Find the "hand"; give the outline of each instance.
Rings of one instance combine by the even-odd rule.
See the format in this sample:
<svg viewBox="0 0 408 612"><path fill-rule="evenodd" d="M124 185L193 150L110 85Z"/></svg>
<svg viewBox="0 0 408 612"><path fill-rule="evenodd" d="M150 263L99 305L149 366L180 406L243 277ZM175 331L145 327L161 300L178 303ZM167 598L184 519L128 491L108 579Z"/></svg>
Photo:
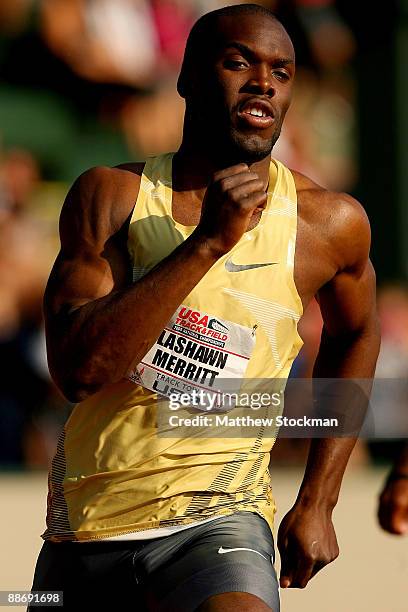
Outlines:
<svg viewBox="0 0 408 612"><path fill-rule="evenodd" d="M408 478L401 478L389 479L385 485L379 499L378 518L380 524L382 528L392 534L401 535L408 533Z"/></svg>
<svg viewBox="0 0 408 612"><path fill-rule="evenodd" d="M213 179L208 188L203 202L200 221L196 231L199 235L205 239L212 252L219 256L226 254L237 243L248 228L251 219L255 211L264 209L267 201L267 196L264 185L256 173L252 172L246 164L239 164L215 173Z"/></svg>
<svg viewBox="0 0 408 612"><path fill-rule="evenodd" d="M339 550L335 533L331 518L331 512L320 508L311 508L296 504L283 519L280 525L278 535L278 546L281 558L280 587L285 588L305 588L309 581L317 572L338 557Z"/></svg>

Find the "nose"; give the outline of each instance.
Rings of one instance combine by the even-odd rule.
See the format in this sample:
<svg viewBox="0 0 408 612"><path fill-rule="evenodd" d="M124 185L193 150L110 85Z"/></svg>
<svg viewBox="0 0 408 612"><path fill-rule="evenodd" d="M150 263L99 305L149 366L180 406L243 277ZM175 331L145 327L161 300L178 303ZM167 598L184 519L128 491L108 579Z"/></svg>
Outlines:
<svg viewBox="0 0 408 612"><path fill-rule="evenodd" d="M261 64L254 66L249 79L246 85L246 91L251 93L258 94L267 95L271 97L275 94L275 90L273 86L272 76L271 72L270 67L264 64Z"/></svg>

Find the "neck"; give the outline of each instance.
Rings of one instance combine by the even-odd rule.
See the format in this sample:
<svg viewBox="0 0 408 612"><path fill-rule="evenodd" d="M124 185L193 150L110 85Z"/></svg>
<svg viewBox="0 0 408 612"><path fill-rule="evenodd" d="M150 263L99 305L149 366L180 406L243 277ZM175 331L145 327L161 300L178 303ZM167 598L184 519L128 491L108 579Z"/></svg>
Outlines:
<svg viewBox="0 0 408 612"><path fill-rule="evenodd" d="M185 191L196 192L197 197L202 201L206 190L215 172L222 170L241 162L238 160L233 160L227 156L218 155L216 143L211 149L196 144L201 142L198 138L191 139L184 133L183 141L173 160L173 189L176 191ZM268 186L269 179L270 155L261 160L253 163L243 162L247 163L251 171L257 174L264 184L266 190Z"/></svg>

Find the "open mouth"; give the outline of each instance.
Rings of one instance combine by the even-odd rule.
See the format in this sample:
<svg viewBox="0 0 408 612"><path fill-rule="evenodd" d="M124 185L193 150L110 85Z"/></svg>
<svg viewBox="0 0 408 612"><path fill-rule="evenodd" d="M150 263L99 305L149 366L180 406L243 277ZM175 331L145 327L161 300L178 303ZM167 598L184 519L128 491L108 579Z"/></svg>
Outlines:
<svg viewBox="0 0 408 612"><path fill-rule="evenodd" d="M263 129L265 129L273 124L274 120L274 115L272 107L265 101L256 99L252 99L245 102L238 113L238 116L242 122L248 126Z"/></svg>

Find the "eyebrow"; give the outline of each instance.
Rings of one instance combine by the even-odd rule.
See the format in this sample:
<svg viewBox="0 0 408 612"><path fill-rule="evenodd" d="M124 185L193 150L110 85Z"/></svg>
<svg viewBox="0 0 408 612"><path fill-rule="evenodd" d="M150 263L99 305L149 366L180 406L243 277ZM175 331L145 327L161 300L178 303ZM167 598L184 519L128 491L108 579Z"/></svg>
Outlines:
<svg viewBox="0 0 408 612"><path fill-rule="evenodd" d="M236 49L246 56L252 59L256 59L256 53L246 45L237 41L234 41L227 44L224 49L225 51L229 49ZM286 57L276 59L273 63L278 67L283 67L289 65L294 64L294 59Z"/></svg>

